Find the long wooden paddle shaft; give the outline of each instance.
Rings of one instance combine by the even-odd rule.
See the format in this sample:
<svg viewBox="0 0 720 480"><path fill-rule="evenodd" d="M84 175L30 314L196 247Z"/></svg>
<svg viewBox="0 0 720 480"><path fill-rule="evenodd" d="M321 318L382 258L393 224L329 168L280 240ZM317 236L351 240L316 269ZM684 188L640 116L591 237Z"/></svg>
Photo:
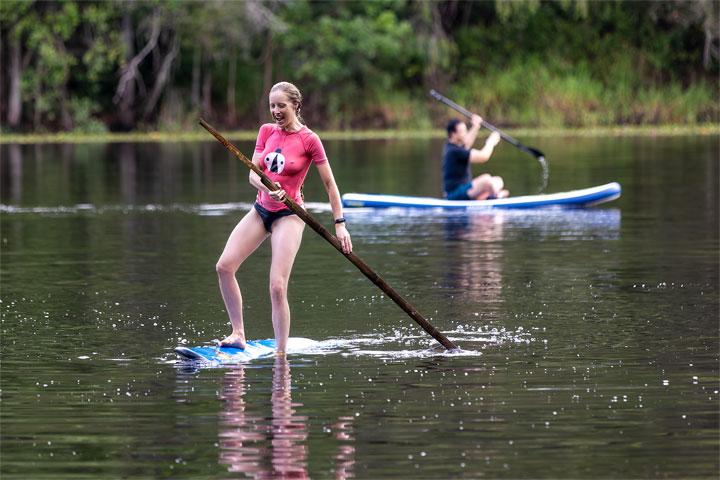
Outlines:
<svg viewBox="0 0 720 480"><path fill-rule="evenodd" d="M384 292L417 323L429 334L447 349L454 350L458 348L455 344L448 339L430 323L426 319L359 257L353 253L345 254L339 241L335 236L331 234L304 209L291 198L286 195L284 203L307 224L341 253L352 263L369 279ZM229 150L260 177L262 183L270 190L275 190L279 188L276 184L233 145L204 120L200 118L199 123L214 136Z"/></svg>

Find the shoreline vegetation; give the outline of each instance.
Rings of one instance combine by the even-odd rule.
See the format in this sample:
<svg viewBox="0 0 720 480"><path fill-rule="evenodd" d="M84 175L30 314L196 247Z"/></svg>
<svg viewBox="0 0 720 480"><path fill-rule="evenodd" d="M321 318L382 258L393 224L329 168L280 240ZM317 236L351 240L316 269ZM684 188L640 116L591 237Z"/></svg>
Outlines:
<svg viewBox="0 0 720 480"><path fill-rule="evenodd" d="M159 143L180 142L214 141L214 138L198 126L198 130L194 132L187 131L163 132L158 131L114 133L109 132L94 134L71 132L45 133L29 133L25 134L11 133L0 134L0 144L92 143L100 143L155 142ZM642 125L626 125L595 127L569 128L508 128L502 130L513 137L600 137L647 136L720 135L720 122L694 125L664 125L660 126ZM446 135L443 129L415 129L411 130L393 129L366 130L316 130L325 140L368 140L379 139L386 140L444 138ZM257 136L256 130L231 130L223 133L229 141L254 141Z"/></svg>
<svg viewBox="0 0 720 480"><path fill-rule="evenodd" d="M200 116L216 128L242 139L268 119L267 93L276 81L291 81L303 91L302 114L312 128L326 138L418 138L437 135L453 112L427 95L431 88L515 135L676 134L681 131L702 132L706 125L720 124L720 3L714 0L598 1L541 0L462 2L455 0L240 1L2 0L0 9L0 133L7 141L147 141L202 140L204 134L195 127Z"/></svg>

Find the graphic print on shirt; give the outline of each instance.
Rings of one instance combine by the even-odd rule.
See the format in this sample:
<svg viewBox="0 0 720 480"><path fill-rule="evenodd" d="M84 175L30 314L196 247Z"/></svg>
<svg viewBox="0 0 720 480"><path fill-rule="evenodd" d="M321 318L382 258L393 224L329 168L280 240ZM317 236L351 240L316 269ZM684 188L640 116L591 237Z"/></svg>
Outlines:
<svg viewBox="0 0 720 480"><path fill-rule="evenodd" d="M267 169L272 172L278 174L282 173L284 169L285 163L285 157L282 155L280 147L273 152L267 155L264 160Z"/></svg>

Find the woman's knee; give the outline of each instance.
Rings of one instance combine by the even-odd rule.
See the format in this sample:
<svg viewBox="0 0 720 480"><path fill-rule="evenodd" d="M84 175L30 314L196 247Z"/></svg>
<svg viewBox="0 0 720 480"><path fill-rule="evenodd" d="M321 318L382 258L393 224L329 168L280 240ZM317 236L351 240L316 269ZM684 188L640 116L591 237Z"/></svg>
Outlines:
<svg viewBox="0 0 720 480"><path fill-rule="evenodd" d="M216 271L219 277L233 275L237 272L238 267L226 261L221 258L216 265Z"/></svg>
<svg viewBox="0 0 720 480"><path fill-rule="evenodd" d="M272 300L284 300L287 296L288 284L287 280L280 278L275 279L271 278L270 283L270 295Z"/></svg>

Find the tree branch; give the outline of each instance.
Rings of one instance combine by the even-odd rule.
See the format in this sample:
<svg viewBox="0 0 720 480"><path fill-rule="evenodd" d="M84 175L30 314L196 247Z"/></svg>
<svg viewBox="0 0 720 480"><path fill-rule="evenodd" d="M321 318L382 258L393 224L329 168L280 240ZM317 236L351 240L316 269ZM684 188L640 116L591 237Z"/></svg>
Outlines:
<svg viewBox="0 0 720 480"><path fill-rule="evenodd" d="M138 66L142 61L155 47L159 38L160 28L157 10L155 10L153 15L152 24L152 28L150 38L148 42L138 54L125 66L121 70L121 77L115 94L112 101L117 104L124 95L127 88L134 79L139 75Z"/></svg>
<svg viewBox="0 0 720 480"><path fill-rule="evenodd" d="M150 95L144 111L144 117L147 118L154 110L157 102L161 95L168 80L173 61L179 53L180 47L177 35L173 35L172 44L170 50L163 59Z"/></svg>

